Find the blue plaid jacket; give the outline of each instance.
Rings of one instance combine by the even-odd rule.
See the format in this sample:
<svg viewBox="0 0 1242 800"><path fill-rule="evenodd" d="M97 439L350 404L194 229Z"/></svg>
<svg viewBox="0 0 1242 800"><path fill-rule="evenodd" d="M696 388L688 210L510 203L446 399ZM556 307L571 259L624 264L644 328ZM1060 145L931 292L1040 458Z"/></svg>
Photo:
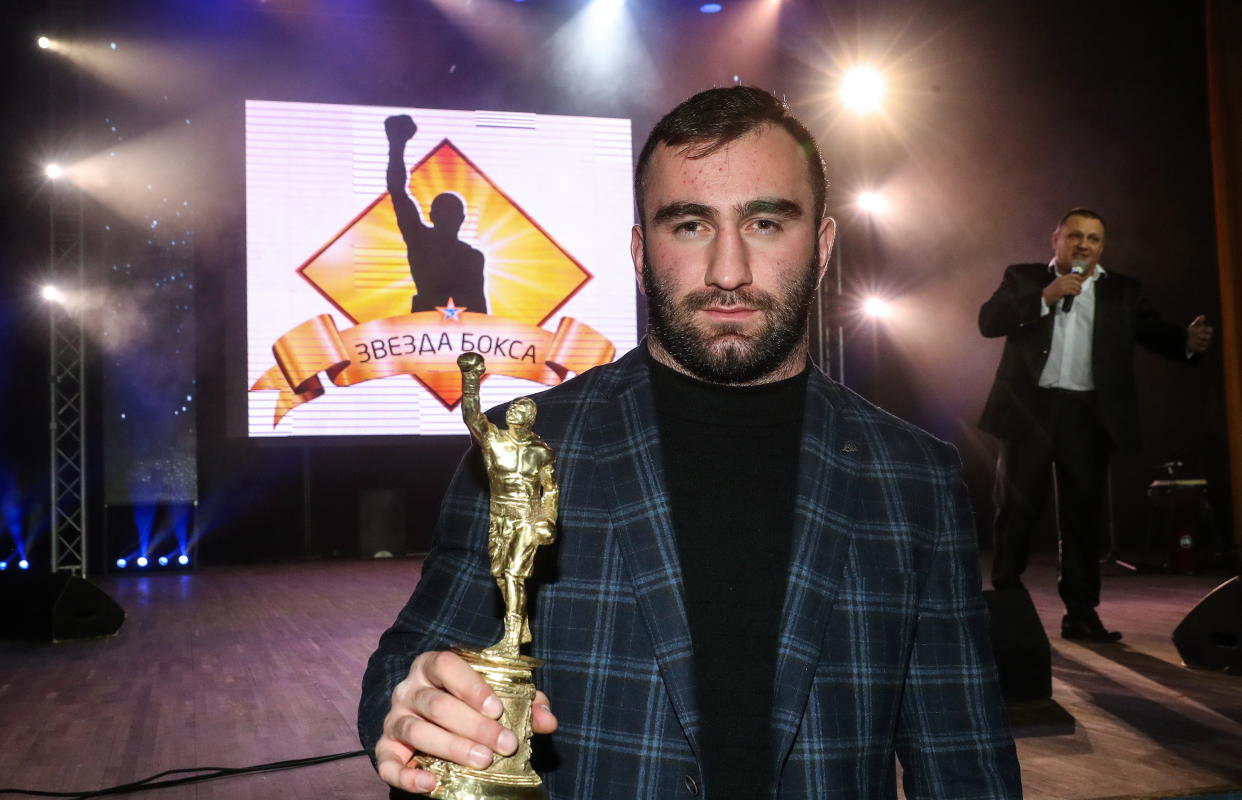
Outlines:
<svg viewBox="0 0 1242 800"><path fill-rule="evenodd" d="M956 454L950 446L887 414L813 370L809 382L801 444L792 555L782 618L772 712L772 798L857 799L896 797L894 753L903 765L906 797L975 800L1021 797L1018 765L995 677L977 563L975 532ZM539 395L536 430L556 451L561 494L558 543L541 550L531 587L532 655L545 661L535 680L548 694L561 726L552 736L536 737L534 762L553 800L638 800L723 795L728 787L703 786L697 755L699 724L688 627L648 371L641 348ZM418 653L458 644L489 645L501 636L501 606L486 553L487 485L476 449L464 459L443 501L435 543L413 595L368 662L359 713L360 739L372 754L395 686Z"/></svg>

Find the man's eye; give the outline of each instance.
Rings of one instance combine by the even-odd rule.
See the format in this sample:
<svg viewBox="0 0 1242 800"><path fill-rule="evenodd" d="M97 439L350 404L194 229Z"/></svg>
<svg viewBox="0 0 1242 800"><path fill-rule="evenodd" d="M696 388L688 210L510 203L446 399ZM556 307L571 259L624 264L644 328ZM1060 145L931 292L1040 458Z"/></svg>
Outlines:
<svg viewBox="0 0 1242 800"><path fill-rule="evenodd" d="M759 219L753 223L755 228L762 232L776 232L782 229L780 223L775 220L767 219Z"/></svg>
<svg viewBox="0 0 1242 800"><path fill-rule="evenodd" d="M694 220L688 220L678 224L674 229L674 233L679 234L692 234L701 232L703 229L703 225L700 221Z"/></svg>

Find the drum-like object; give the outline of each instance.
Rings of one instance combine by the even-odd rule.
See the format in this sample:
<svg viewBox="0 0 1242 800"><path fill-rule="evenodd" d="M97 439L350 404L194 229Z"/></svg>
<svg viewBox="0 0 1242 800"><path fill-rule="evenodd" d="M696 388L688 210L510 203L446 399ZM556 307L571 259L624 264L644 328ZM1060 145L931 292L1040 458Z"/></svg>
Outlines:
<svg viewBox="0 0 1242 800"><path fill-rule="evenodd" d="M1210 528L1207 524L1207 481L1203 479L1164 479L1152 481L1148 488L1150 511L1149 545L1164 545L1164 565L1167 572L1178 574L1194 574L1201 569L1210 550Z"/></svg>

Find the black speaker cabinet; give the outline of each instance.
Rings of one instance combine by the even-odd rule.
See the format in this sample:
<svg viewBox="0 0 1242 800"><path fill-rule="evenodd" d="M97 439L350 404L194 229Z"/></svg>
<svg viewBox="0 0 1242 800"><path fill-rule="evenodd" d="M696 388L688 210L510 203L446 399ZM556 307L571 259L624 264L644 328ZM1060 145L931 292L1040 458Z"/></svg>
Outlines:
<svg viewBox="0 0 1242 800"><path fill-rule="evenodd" d="M1242 580L1235 576L1205 596L1186 616L1173 632L1173 641L1178 652L1187 666L1228 671L1237 674L1242 674Z"/></svg>
<svg viewBox="0 0 1242 800"><path fill-rule="evenodd" d="M114 635L120 628L126 616L122 608L101 589L86 580L63 573L19 573L0 576L0 638L11 638L32 641L58 641Z"/></svg>
<svg viewBox="0 0 1242 800"><path fill-rule="evenodd" d="M991 617L991 632L993 649L1003 696L1007 703L1040 701L1050 699L1052 692L1051 648L1030 596L1024 588L983 591Z"/></svg>

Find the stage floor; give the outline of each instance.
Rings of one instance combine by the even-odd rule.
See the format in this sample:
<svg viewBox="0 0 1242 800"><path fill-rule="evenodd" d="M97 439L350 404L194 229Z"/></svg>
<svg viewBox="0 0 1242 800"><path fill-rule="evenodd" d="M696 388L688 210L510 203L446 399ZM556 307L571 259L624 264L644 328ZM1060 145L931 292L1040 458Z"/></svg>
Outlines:
<svg viewBox="0 0 1242 800"><path fill-rule="evenodd" d="M84 792L183 767L231 767L356 750L355 715L360 679L367 656L419 577L417 561L371 561L214 568L194 573L106 576L96 581L127 610L127 621L116 638L46 645L0 642L0 787ZM1106 577L1101 615L1108 626L1125 632L1123 646L1080 645L1059 639L1060 606L1048 557L1034 566L1027 581L1054 648L1054 700L1075 719L1072 727L1017 730L1026 798L1064 800L1157 796L1242 785L1242 677L1182 668L1169 634L1190 608L1223 577L1149 575ZM160 790L159 799L380 798L387 796L365 757L285 772L226 778L194 786Z"/></svg>

